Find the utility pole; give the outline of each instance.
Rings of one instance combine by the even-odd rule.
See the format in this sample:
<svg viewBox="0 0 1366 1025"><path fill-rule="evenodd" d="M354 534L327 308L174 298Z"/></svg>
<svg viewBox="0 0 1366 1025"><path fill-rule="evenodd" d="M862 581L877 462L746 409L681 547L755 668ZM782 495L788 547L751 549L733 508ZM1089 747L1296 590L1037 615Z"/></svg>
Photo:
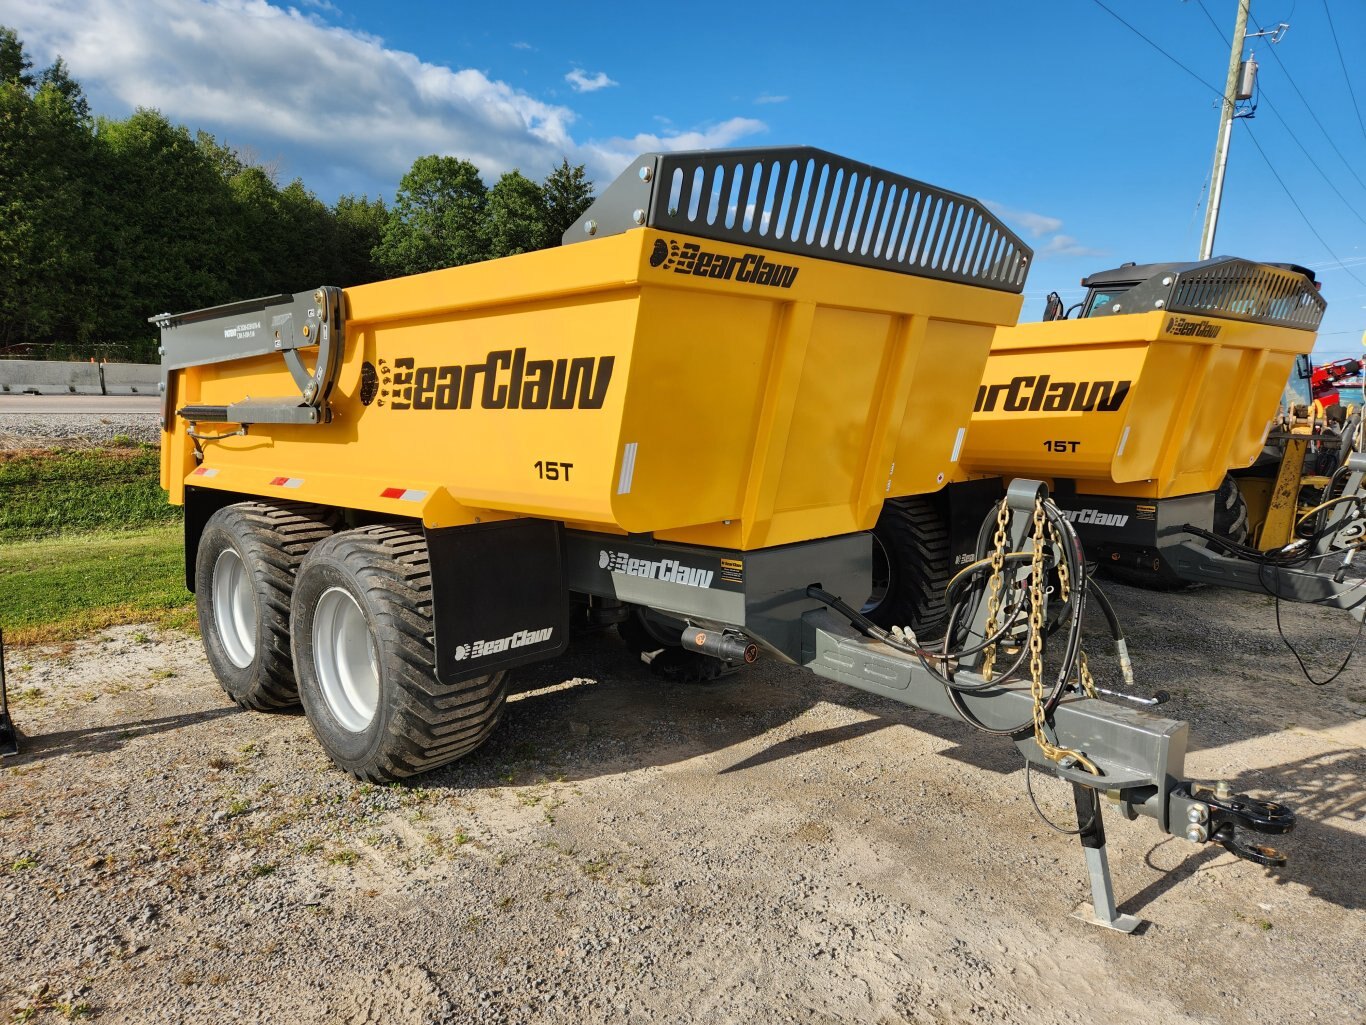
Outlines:
<svg viewBox="0 0 1366 1025"><path fill-rule="evenodd" d="M1211 259L1227 163L1229 142L1235 113L1236 98L1250 6L1250 0L1240 0L1232 42L1228 73L1221 105L1221 120L1215 150L1209 198L1201 241L1199 260Z"/></svg>

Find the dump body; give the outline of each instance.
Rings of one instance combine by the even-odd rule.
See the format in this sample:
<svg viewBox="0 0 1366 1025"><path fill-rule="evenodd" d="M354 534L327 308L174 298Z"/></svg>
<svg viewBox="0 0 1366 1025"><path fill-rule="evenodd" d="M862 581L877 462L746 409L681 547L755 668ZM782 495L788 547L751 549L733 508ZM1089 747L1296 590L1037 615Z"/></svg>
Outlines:
<svg viewBox="0 0 1366 1025"><path fill-rule="evenodd" d="M1302 274L1224 258L1165 275L1166 284L1145 302L1137 287L1099 315L1004 327L997 331L978 394L961 463L967 473L1072 480L1081 494L1161 498L1215 491L1229 469L1247 467L1259 455L1296 357L1312 350L1322 301ZM1215 284L1200 283L1200 273L1211 279L1218 272Z"/></svg>
<svg viewBox="0 0 1366 1025"><path fill-rule="evenodd" d="M1027 249L964 199L938 203L919 228L928 276L909 270L855 264L837 247L764 237L758 228L740 242L708 238L705 207L692 235L645 226L555 249L347 289L341 364L329 397L329 423L253 424L244 435L205 442L199 463L186 425L194 410L292 391L291 375L274 352L173 370L167 407L189 412L169 417L163 443L163 484L179 502L186 484L420 519L430 528L530 515L596 531L650 533L663 540L749 549L870 529L886 498L937 490L952 472L995 328L1017 320ZM857 222L845 248L867 264L869 248L888 252L913 229L910 213L879 186L859 252ZM187 363L192 346L169 320L162 330L172 365ZM936 272L954 264L984 267L979 279L947 280ZM272 310L240 316L246 329L267 330ZM1005 270L993 284L988 254ZM198 424L198 433L226 433L218 425ZM887 237L869 245L875 221Z"/></svg>

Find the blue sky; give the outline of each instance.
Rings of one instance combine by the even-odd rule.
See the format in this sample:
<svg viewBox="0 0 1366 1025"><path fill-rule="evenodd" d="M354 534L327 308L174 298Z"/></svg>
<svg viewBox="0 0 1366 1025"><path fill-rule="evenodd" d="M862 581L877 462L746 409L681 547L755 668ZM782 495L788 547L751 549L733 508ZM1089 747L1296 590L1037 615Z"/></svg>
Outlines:
<svg viewBox="0 0 1366 1025"><path fill-rule="evenodd" d="M604 184L637 152L658 148L808 143L987 200L1037 249L1023 318L1036 320L1051 288L1078 299L1080 276L1121 262L1195 258L1223 81L1237 0L1105 0L1105 4L1169 53L1170 61L1092 0L831 5L806 3L576 5L338 0L0 0L0 22L16 27L40 64L62 53L102 114L120 115L145 104L278 164L282 181L298 175L325 200L344 192L391 195L401 174L419 155L438 151L470 158L491 178L513 166L540 178L563 154ZM1309 265L1318 271L1329 306L1318 347L1325 354L1359 352L1366 316L1366 136L1334 44L1324 0L1252 0L1255 24L1292 24L1280 45L1250 41L1261 67L1262 101L1255 119L1236 125L1216 252ZM1366 106L1366 4L1327 0L1357 103ZM1249 129L1304 213L1302 218L1251 142ZM1295 90L1304 94L1333 141L1315 123Z"/></svg>

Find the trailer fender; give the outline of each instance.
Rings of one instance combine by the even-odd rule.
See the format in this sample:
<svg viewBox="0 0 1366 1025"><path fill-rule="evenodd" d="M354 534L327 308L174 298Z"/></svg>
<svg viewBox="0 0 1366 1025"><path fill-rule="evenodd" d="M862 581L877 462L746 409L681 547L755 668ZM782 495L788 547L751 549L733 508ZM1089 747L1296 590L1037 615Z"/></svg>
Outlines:
<svg viewBox="0 0 1366 1025"><path fill-rule="evenodd" d="M201 537L208 520L221 508L240 502L261 500L261 496L230 491L187 486L185 490L184 519L185 587L193 594L196 589L196 560Z"/></svg>

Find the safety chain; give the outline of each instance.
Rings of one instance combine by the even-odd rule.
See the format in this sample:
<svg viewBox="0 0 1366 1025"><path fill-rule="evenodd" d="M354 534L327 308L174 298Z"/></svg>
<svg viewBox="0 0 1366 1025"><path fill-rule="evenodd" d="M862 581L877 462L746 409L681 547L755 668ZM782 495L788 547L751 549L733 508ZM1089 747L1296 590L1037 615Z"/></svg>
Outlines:
<svg viewBox="0 0 1366 1025"><path fill-rule="evenodd" d="M1057 746L1048 739L1043 680L1043 657L1045 578L1045 566L1044 553L1048 540L1043 498L1036 501L1033 517L1033 543L1030 585L1030 670L1033 707L1034 739L1042 754L1051 761L1056 762L1067 756L1092 774L1100 775L1098 768L1082 754L1073 750ZM1066 569L1059 576L1066 580Z"/></svg>
<svg viewBox="0 0 1366 1025"><path fill-rule="evenodd" d="M989 588L985 637L990 638L996 633L1001 591L1003 582L1002 576L1010 513L1007 501L1003 498L1000 502L994 539L994 547L990 558L991 574L989 578ZM988 682L992 680L994 663L996 655L996 644L992 643L984 650L981 671L982 678Z"/></svg>
<svg viewBox="0 0 1366 1025"><path fill-rule="evenodd" d="M1087 656L1084 650L1079 648L1078 653L1081 683L1083 691L1090 698L1099 698L1093 676L1090 671Z"/></svg>

